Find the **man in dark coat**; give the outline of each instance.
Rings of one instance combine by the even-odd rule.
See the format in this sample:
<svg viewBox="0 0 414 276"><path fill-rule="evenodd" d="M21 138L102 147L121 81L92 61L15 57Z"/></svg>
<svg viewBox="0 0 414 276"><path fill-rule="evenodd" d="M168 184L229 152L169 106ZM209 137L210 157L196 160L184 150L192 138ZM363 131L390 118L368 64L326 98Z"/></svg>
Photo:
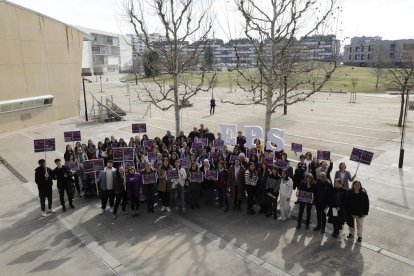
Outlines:
<svg viewBox="0 0 414 276"><path fill-rule="evenodd" d="M213 97L210 101L210 115L214 114L212 115L214 115L215 107L216 105L215 100Z"/></svg>
<svg viewBox="0 0 414 276"><path fill-rule="evenodd" d="M35 169L35 183L36 183L38 187L41 209L42 213L42 217L46 217L45 207L45 203L47 197L48 203L48 209L47 213L55 213L55 210L52 209L52 188L53 184L52 177L52 170L46 166L46 162L43 158L38 161L39 166Z"/></svg>
<svg viewBox="0 0 414 276"><path fill-rule="evenodd" d="M314 197L314 201L316 209L317 217L317 226L312 230L316 231L320 231L322 234L325 233L326 219L326 215L325 210L328 206L329 201L329 196L333 187L330 181L328 180L325 172L321 172L319 179L316 184L315 188Z"/></svg>
<svg viewBox="0 0 414 276"><path fill-rule="evenodd" d="M74 190L74 185L71 171L67 167L63 166L61 160L59 159L55 159L56 168L52 171L53 176L54 177L52 178L57 180L57 186L62 207L62 211L66 213L66 207L64 197L65 190L68 198L70 208L75 209L75 208L72 201L73 200Z"/></svg>

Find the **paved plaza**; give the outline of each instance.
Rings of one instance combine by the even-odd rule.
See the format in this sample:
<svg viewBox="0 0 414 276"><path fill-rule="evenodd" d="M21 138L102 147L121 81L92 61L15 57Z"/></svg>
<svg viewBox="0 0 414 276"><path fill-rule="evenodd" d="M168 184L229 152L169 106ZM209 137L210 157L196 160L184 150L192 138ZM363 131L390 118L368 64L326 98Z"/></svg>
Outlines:
<svg viewBox="0 0 414 276"><path fill-rule="evenodd" d="M86 89L98 97L112 95L116 103L129 112L124 121L101 124L94 122L86 122L81 118L71 118L40 126L27 128L20 131L0 134L0 155L3 159L0 169L2 180L0 184L0 199L2 206L0 213L0 267L3 275L35 274L40 275L208 275L414 275L414 240L411 231L414 227L414 211L412 207L414 196L414 111L408 112L404 170L397 169L401 132L396 126L399 112L399 96L358 93L356 104L349 104L349 94L317 93L307 101L288 108L288 115L282 116L280 111L273 115L272 126L286 130L285 142L289 160L299 159L289 150L292 142L303 144L304 151L331 150L335 172L340 161L346 162L349 172L354 173L357 163L348 160L353 146L375 152L371 166L360 165L357 177L368 192L370 199L370 212L364 223L364 239L361 245L346 241L347 226L339 239L330 238L330 231L324 235L308 230L296 230L295 218L285 222L276 221L257 214L250 216L244 212L231 211L226 213L211 206L204 206L199 210L183 213L145 213L137 218L121 216L114 221L109 213L99 217L100 200L93 198L77 198L74 202L76 209L62 213L54 183L54 205L58 212L41 219L34 174L37 160L44 157L43 153L33 154L33 139L56 137L57 151L47 153L47 163L53 168L52 160L63 155L65 144L63 138L63 131L81 130L84 143L89 137L96 143L111 135L128 140L132 136L131 123L146 122L150 137L163 136L167 130L175 131L173 111L162 112L152 107L150 113L146 104L138 103L134 86L128 97L125 84L113 79L104 82L101 94L99 82L88 83ZM264 106L234 106L220 103L220 98L225 97L227 89L215 89L216 111L214 116L209 115L210 93L201 94L191 100L193 107L182 110L182 128L186 133L203 123L214 133L218 132L220 123L235 123L242 130L245 125L264 125ZM294 218L299 210L292 200ZM316 223L316 215L312 213L312 223Z"/></svg>

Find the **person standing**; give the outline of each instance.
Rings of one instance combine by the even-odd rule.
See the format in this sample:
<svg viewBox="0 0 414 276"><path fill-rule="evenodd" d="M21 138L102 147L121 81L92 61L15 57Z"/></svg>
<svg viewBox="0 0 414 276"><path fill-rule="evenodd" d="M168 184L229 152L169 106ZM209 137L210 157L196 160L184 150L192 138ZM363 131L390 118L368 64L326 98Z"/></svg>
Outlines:
<svg viewBox="0 0 414 276"><path fill-rule="evenodd" d="M293 188L293 183L292 179L288 176L287 170L283 170L281 173L280 194L280 207L281 215L280 220L284 221L290 218L291 213L290 200L292 194Z"/></svg>
<svg viewBox="0 0 414 276"><path fill-rule="evenodd" d="M346 199L345 208L349 218L347 223L349 227L349 235L346 237L353 240L355 232L355 228L354 224L356 219L357 229L357 242L362 242L363 226L363 222L366 215L367 217L369 210L369 199L366 190L362 186L360 181L354 181L351 188L348 192Z"/></svg>
<svg viewBox="0 0 414 276"><path fill-rule="evenodd" d="M269 166L271 167L266 183L266 196L265 200L267 207L266 206L267 211L266 216L268 217L272 215L273 213L273 219L277 219L277 201L279 196L280 190L281 177L280 176L277 167L273 165Z"/></svg>
<svg viewBox="0 0 414 276"><path fill-rule="evenodd" d="M260 209L259 213L267 214L268 210L267 209L268 205L266 203L266 184L269 174L269 170L268 166L266 162L262 162L259 169L258 174L258 179L256 189L256 198L258 202L260 205Z"/></svg>
<svg viewBox="0 0 414 276"><path fill-rule="evenodd" d="M105 212L105 210L109 199L110 211L111 212L113 212L115 194L114 189L114 183L116 174L116 170L113 167L113 162L112 160L108 160L105 168L99 174L97 181L99 185L100 189L101 199L101 213L99 214L103 215Z"/></svg>
<svg viewBox="0 0 414 276"><path fill-rule="evenodd" d="M191 209L200 208L199 202L200 200L200 195L202 186L202 182L189 181L189 185L188 189L190 197ZM191 165L191 167L189 169L189 174L191 174L193 172L199 172L198 165L196 162L192 162Z"/></svg>
<svg viewBox="0 0 414 276"><path fill-rule="evenodd" d="M123 166L120 166L117 170L114 183L115 201L115 203L113 211L113 218L116 219L117 215L117 211L119 206L122 200L122 210L125 214L126 212L127 197L126 188L126 184L125 171Z"/></svg>
<svg viewBox="0 0 414 276"><path fill-rule="evenodd" d="M335 172L335 180L339 178L340 179L341 179L343 185L342 186L344 189L349 190L349 182L355 181L354 180L356 176L355 173L352 177L350 172L346 170L346 164L343 162L342 161L339 165L339 170Z"/></svg>
<svg viewBox="0 0 414 276"><path fill-rule="evenodd" d="M334 188L331 191L329 198L329 207L328 215L329 219L328 222L332 222L334 229L333 234L332 232L332 237L337 238L339 237L339 233L344 223L345 215L345 200L347 191L342 186L342 182L339 178L335 180Z"/></svg>
<svg viewBox="0 0 414 276"><path fill-rule="evenodd" d="M173 169L172 168L167 157L162 160L162 164L158 170L158 187L157 187L162 203L163 207L162 205L161 211L164 211L171 212L171 210L169 206L170 204L171 181L171 180L167 178L167 171L171 171Z"/></svg>
<svg viewBox="0 0 414 276"><path fill-rule="evenodd" d="M257 181L258 178L255 164L251 161L248 166L248 168L245 173L245 186L248 197L247 200L247 213L252 216L255 212L253 208L253 205L255 201L255 197Z"/></svg>
<svg viewBox="0 0 414 276"><path fill-rule="evenodd" d="M75 208L72 201L73 200L74 188L73 180L71 171L66 167L62 165L61 159L55 159L54 161L56 165L56 167L52 172L53 176L54 177L52 178L57 180L57 186L59 194L60 202L62 206L62 211L66 213L66 207L64 197L65 190L68 198L70 208L75 209Z"/></svg>
<svg viewBox="0 0 414 276"><path fill-rule="evenodd" d="M178 172L178 179L176 179L172 180L173 184L175 187L176 192L175 193L176 196L175 201L175 211L178 211L180 208L182 212L186 212L185 203L185 196L184 198L185 192L185 182L187 178L187 175L185 169L181 167L181 163L178 159L175 164L175 168Z"/></svg>
<svg viewBox="0 0 414 276"><path fill-rule="evenodd" d="M311 216L311 211L313 202L305 201L307 202L305 202L300 199L298 199L299 205L299 213L298 218L297 225L296 229L299 230L301 227L302 219L305 208L306 206L306 224L305 229L309 229L310 222ZM302 192L311 193L313 193L311 197L313 201L313 194L314 190L315 182L311 173L307 173L305 177L299 185L298 188L298 193Z"/></svg>
<svg viewBox="0 0 414 276"><path fill-rule="evenodd" d="M46 162L43 158L38 161L39 166L35 170L35 182L38 187L41 209L42 213L41 214L42 217L46 217L46 213L55 213L56 211L52 209L52 188L53 184L52 177L52 170L46 166ZM48 210L49 211L45 212L45 207L46 197L48 201Z"/></svg>
<svg viewBox="0 0 414 276"><path fill-rule="evenodd" d="M326 215L325 210L328 206L329 195L330 195L332 188L332 184L327 178L326 172L322 172L319 174L319 178L316 183L314 194L314 201L316 209L317 217L317 226L312 230L316 231L320 231L322 235L325 233L326 219Z"/></svg>
<svg viewBox="0 0 414 276"><path fill-rule="evenodd" d="M147 211L148 213L152 213L154 212L155 198L155 184L157 183L144 183L143 181L143 193L144 193L147 205ZM145 168L142 172L142 175L149 174L153 174L157 172L152 168L150 163L145 163Z"/></svg>
<svg viewBox="0 0 414 276"><path fill-rule="evenodd" d="M220 209L223 207L223 203L224 203L226 207L225 206L224 212L226 212L229 210L228 191L227 192L228 186L228 171L226 170L224 161L219 161L218 164L218 179L216 183L217 192L218 196L218 209Z"/></svg>
<svg viewBox="0 0 414 276"><path fill-rule="evenodd" d="M128 198L130 199L131 205L132 216L135 217L140 215L139 211L140 203L140 195L142 184L142 178L141 174L136 172L134 166L129 166L128 171L125 176L126 180L126 185Z"/></svg>
<svg viewBox="0 0 414 276"><path fill-rule="evenodd" d="M214 97L212 97L210 101L210 115L214 115L216 103Z"/></svg>
<svg viewBox="0 0 414 276"><path fill-rule="evenodd" d="M235 159L234 164L230 167L229 174L229 178L230 196L234 203L234 210L238 209L240 212L241 208L241 204L245 197L245 170L243 166L241 166L240 159Z"/></svg>

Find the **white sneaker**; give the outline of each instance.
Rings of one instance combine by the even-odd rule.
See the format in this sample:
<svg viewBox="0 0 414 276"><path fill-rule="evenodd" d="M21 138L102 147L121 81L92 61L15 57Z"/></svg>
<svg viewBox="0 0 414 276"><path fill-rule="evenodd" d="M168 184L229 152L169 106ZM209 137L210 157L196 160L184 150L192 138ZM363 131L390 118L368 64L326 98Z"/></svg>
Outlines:
<svg viewBox="0 0 414 276"><path fill-rule="evenodd" d="M101 215L103 215L105 213L105 209L101 209L100 214Z"/></svg>
<svg viewBox="0 0 414 276"><path fill-rule="evenodd" d="M44 217L46 217L48 215L44 212L42 212L41 216Z"/></svg>
<svg viewBox="0 0 414 276"><path fill-rule="evenodd" d="M113 213L113 207L110 208L110 213Z"/></svg>
<svg viewBox="0 0 414 276"><path fill-rule="evenodd" d="M53 209L48 209L47 213L55 213L57 212Z"/></svg>
<svg viewBox="0 0 414 276"><path fill-rule="evenodd" d="M164 205L161 209L161 211L165 211L166 209L166 207Z"/></svg>
<svg viewBox="0 0 414 276"><path fill-rule="evenodd" d="M166 211L168 212L172 212L171 211L170 207L166 207Z"/></svg>

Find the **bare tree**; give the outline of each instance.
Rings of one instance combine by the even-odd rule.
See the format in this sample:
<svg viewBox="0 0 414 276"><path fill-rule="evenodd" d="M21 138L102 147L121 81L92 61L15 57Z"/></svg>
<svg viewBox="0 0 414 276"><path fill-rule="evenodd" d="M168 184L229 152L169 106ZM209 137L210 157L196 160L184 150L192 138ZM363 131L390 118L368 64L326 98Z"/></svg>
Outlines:
<svg viewBox="0 0 414 276"><path fill-rule="evenodd" d="M369 64L371 68L370 69L371 74L375 76L376 80L376 84L375 85L376 91L378 91L379 85L379 81L382 77L386 75L387 71L386 67L389 62L385 52L382 45L381 44L376 47L375 47L374 51L373 62Z"/></svg>
<svg viewBox="0 0 414 276"><path fill-rule="evenodd" d="M305 100L321 89L331 76L336 67L336 62L330 63L302 61L299 54L303 51L296 38L300 34L303 39L317 33L324 27L333 16L335 9L340 9L336 5L335 0L322 1L312 0L299 1L285 0L269 0L265 1L245 0L236 0L237 8L244 20L244 33L254 47L256 59L256 68L248 70L239 67L235 68L238 72L237 85L242 89L237 92L242 93L246 96L238 95L239 102L231 99L222 99L222 101L238 105L260 104L266 106L265 117L265 132L267 133L270 128L271 119L277 108L283 106L286 112L287 106Z"/></svg>
<svg viewBox="0 0 414 276"><path fill-rule="evenodd" d="M408 63L404 63L399 65L395 65L393 68L389 68L388 70L391 74L393 83L400 87L401 87L401 97L400 112L398 122L398 127L402 127L404 111L405 101L407 100L405 95L409 90L411 86L411 82L413 82L414 72L414 62L410 62Z"/></svg>
<svg viewBox="0 0 414 276"><path fill-rule="evenodd" d="M211 89L211 82L207 81L205 70L206 66L200 66L204 59L204 53L209 34L212 28L212 20L209 16L208 10L209 6L208 0L154 0L150 1L140 0L125 0L124 5L126 17L133 29L138 41L142 41L148 52L158 53L157 68L157 73L150 76L151 82L141 82L143 87L137 94L140 101L152 104L164 111L174 108L176 136L180 130L180 110L188 106L189 99L193 97L200 91L207 91ZM160 28L164 38L160 41L155 40L151 37L151 33L156 27ZM184 77L189 72L198 68L202 68L199 78L191 79ZM193 42L190 46L189 41Z"/></svg>

